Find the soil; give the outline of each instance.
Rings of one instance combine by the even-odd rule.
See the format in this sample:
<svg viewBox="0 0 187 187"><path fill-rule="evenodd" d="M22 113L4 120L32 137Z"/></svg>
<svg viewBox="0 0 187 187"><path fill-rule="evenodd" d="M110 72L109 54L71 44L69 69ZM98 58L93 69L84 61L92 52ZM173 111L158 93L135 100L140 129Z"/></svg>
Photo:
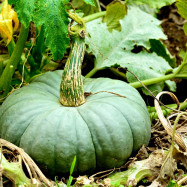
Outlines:
<svg viewBox="0 0 187 187"><path fill-rule="evenodd" d="M183 29L183 25L185 22L185 20L177 13L177 9L175 5L174 4L171 6L167 6L162 8L158 14L158 20L159 18L162 22L163 23L161 25L163 29L165 34L167 35L168 39L163 41L172 55L177 58L176 59L177 65L178 65L181 63L182 59L180 56L180 54L181 50L186 51L187 47L186 48L187 41L187 37L184 33ZM187 84L187 80L175 80L177 83L177 92L175 93L178 98L179 98L180 102L181 102L185 100L187 95L187 90L186 88Z"/></svg>
<svg viewBox="0 0 187 187"><path fill-rule="evenodd" d="M158 14L158 20L159 18L162 22L161 26L162 26L163 29L165 34L168 36L168 39L163 41L166 45L171 54L176 57L177 61L178 66L179 65L182 59L179 54L181 50L186 50L187 37L184 33L183 29L183 25L185 22L185 20L177 13L177 9L175 5L170 6L164 7L163 7Z"/></svg>

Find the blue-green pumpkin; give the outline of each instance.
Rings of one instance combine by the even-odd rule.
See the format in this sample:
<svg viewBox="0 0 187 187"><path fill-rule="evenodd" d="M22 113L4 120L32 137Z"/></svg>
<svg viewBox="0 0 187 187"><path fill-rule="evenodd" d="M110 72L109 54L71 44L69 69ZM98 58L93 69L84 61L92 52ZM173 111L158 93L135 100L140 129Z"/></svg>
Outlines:
<svg viewBox="0 0 187 187"><path fill-rule="evenodd" d="M148 144L150 137L150 133L151 125L148 112L144 102L137 90L122 81L105 78L90 79L81 77L81 64L84 54L84 39L78 36L73 39L73 46L67 62L64 71L48 72L34 79L32 83L24 87L13 92L5 101L0 109L0 134L1 138L5 139L21 147L43 168L47 169L51 174L68 173L75 154L77 158L75 171L79 173L85 173L89 171L102 170L122 166L132 153L137 151L143 144Z"/></svg>

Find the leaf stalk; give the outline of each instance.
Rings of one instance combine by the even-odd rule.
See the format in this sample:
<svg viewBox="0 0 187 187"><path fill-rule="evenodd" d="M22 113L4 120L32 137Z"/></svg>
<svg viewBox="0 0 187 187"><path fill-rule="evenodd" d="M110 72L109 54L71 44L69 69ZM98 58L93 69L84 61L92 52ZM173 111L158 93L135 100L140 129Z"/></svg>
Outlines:
<svg viewBox="0 0 187 187"><path fill-rule="evenodd" d="M16 44L15 43L13 37L10 43L9 43L7 47L8 47L8 51L10 57L11 56L15 47Z"/></svg>
<svg viewBox="0 0 187 187"><path fill-rule="evenodd" d="M149 86L150 85L155 84L168 80L173 79L175 78L175 74L173 74L175 73L171 74L155 78L153 78L141 81L145 86ZM132 82L134 83L129 83L132 87L137 88L141 88L142 86L143 85L139 82Z"/></svg>
<svg viewBox="0 0 187 187"><path fill-rule="evenodd" d="M18 65L21 58L22 53L26 42L29 30L29 27L27 28L24 27L24 25L22 25L21 28L18 41L17 42L15 47L9 60L8 61L6 66L0 78L0 91L3 92L2 95L2 97L6 96L10 90L11 88L11 83L12 77Z"/></svg>
<svg viewBox="0 0 187 187"><path fill-rule="evenodd" d="M28 178L26 176L22 169L20 162L11 163L7 161L7 160L2 153L2 151L0 148L0 154L1 160L0 164L3 170L3 175L5 176L9 179L17 186L31 186L31 180Z"/></svg>
<svg viewBox="0 0 187 187"><path fill-rule="evenodd" d="M85 22L90 22L91 21L99 18L105 16L106 12L107 11L103 11L101 12L97 12L99 13L92 14L88 16L84 17L83 18Z"/></svg>
<svg viewBox="0 0 187 187"><path fill-rule="evenodd" d="M95 66L85 77L86 78L91 78L98 70Z"/></svg>
<svg viewBox="0 0 187 187"><path fill-rule="evenodd" d="M172 108L170 109L168 109L162 106L161 107L162 111L164 116L168 116L173 110L171 110L171 109L175 109L177 108L177 104L171 104L170 105L166 105L168 108ZM147 108L151 119L154 120L154 119L158 119L158 113L157 115L155 107L152 107L148 106ZM187 102L182 103L180 104L180 108L179 110L181 111L186 109L187 107Z"/></svg>

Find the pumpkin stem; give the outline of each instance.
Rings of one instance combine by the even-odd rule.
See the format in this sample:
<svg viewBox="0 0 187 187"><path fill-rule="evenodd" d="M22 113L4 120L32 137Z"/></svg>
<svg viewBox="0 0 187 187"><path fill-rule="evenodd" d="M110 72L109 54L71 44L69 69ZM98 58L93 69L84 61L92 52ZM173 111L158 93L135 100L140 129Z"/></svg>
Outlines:
<svg viewBox="0 0 187 187"><path fill-rule="evenodd" d="M84 24L80 24L71 28L70 35L72 39L72 44L70 53L68 58L62 75L60 91L60 101L62 105L67 106L73 107L82 105L85 101L84 93L83 82L81 74L81 67L84 56L85 50L85 44L84 40L86 31L85 26Z"/></svg>

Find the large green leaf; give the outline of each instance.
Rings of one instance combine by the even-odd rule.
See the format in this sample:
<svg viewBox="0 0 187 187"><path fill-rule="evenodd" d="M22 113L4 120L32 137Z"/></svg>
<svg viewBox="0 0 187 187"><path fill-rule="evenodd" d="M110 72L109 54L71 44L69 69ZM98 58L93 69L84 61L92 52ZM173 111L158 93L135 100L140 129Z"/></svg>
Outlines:
<svg viewBox="0 0 187 187"><path fill-rule="evenodd" d="M146 4L151 7L154 8L160 8L164 6L170 5L176 1L177 0L129 0L129 2L135 4L139 5Z"/></svg>
<svg viewBox="0 0 187 187"><path fill-rule="evenodd" d="M148 50L151 46L149 40L152 39L166 39L166 37L163 33L159 25L161 23L157 19L135 7L130 7L127 14L123 20L121 20L121 25L122 27L121 32L114 30L111 34L107 29L106 24L102 23L101 19L95 20L91 22L87 23L87 30L90 37L86 37L86 42L89 46L88 51L93 53L96 56L95 67L98 70L116 65L120 65L122 67L126 67L140 78L140 80L163 76L169 69L172 69L168 63L164 58L158 56L154 53L149 53L144 51L136 54L131 52L134 46L142 46ZM158 92L162 90L163 86L163 82L159 85L154 85L150 87L153 91L157 90ZM133 76L127 73L127 78L129 82L137 81Z"/></svg>
<svg viewBox="0 0 187 187"><path fill-rule="evenodd" d="M97 69L99 69L113 65L120 61L127 56L132 55L131 51L136 45L146 47L144 48L150 49L150 44L149 39L166 39L166 37L159 26L160 22L156 19L150 15L140 10L139 8L132 7L128 9L128 13L122 21L121 19L121 25L122 27L121 32L114 30L111 34L107 29L106 23L102 23L101 18L87 23L87 31L90 37L86 37L86 42L89 46L88 51L93 53L96 57L96 65Z"/></svg>
<svg viewBox="0 0 187 187"><path fill-rule="evenodd" d="M125 57L121 59L121 60L118 64L122 67L126 67L137 76L140 80L144 80L154 78L163 76L171 68L167 62L161 57L158 56L154 53L140 52L142 53L135 54L125 55ZM161 82L161 83L154 85L149 86L149 89L156 94L163 90L164 84L164 82ZM137 79L131 74L127 72L127 80L130 82L137 82ZM149 94L144 88L143 90L145 94ZM169 85L174 84L170 82L171 83L168 82Z"/></svg>
<svg viewBox="0 0 187 187"><path fill-rule="evenodd" d="M63 57L65 51L68 44L69 44L69 40L67 36L68 28L68 16L63 5L63 1L59 0L28 0L30 1L24 0L9 0L9 4L14 4L14 7L22 24L24 24L27 28L32 20L36 24L34 25L39 26L44 25L45 27L46 45L47 45L51 51L55 60L60 59Z"/></svg>

